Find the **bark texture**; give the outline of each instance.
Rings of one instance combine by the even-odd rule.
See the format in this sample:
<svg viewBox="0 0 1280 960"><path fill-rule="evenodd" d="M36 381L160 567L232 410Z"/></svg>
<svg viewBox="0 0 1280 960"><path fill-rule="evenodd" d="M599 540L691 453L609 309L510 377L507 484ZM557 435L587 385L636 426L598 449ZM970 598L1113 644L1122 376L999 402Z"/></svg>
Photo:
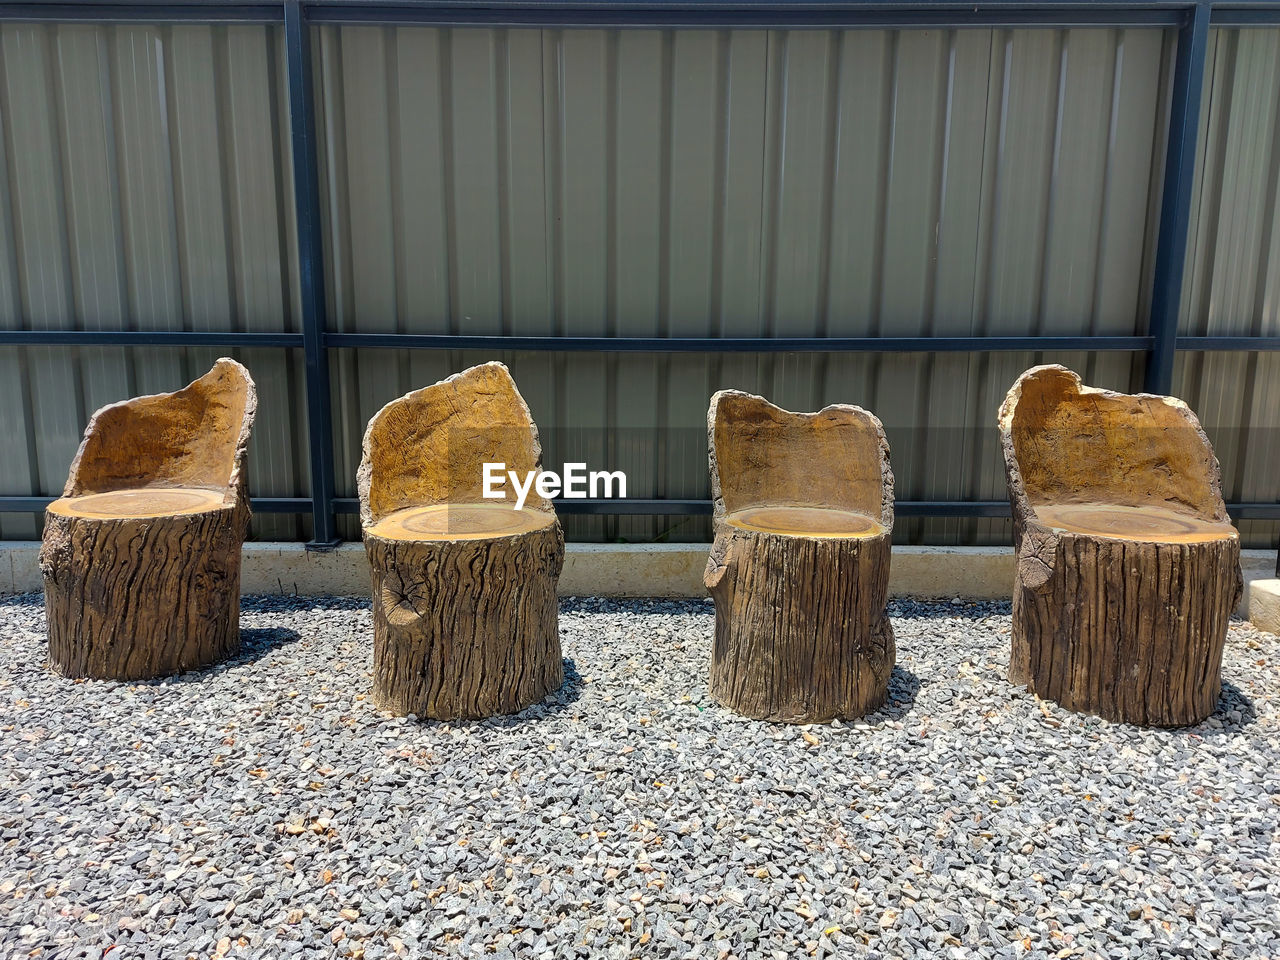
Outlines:
<svg viewBox="0 0 1280 960"><path fill-rule="evenodd" d="M1038 559L1029 570L1020 561L1015 589L1009 679L1069 709L1129 723L1166 727L1197 723L1213 712L1221 691L1220 670L1229 617L1236 604L1239 540L1221 539L1197 543L1155 543L1102 538L1065 532L1056 537L1032 521L1030 536L1053 542L1047 579Z"/></svg>
<svg viewBox="0 0 1280 960"><path fill-rule="evenodd" d="M246 369L225 357L207 374L180 391L126 401L100 409L91 420L71 469L64 495L47 509L40 562L44 579L51 668L69 677L136 680L183 672L223 660L239 651L239 593L241 546L251 517L245 481L247 444L256 408L256 392Z"/></svg>
<svg viewBox="0 0 1280 960"><path fill-rule="evenodd" d="M47 514L40 562L44 578L50 666L64 677L137 680L170 675L220 662L238 653L241 546L250 515L246 502L218 510L156 518L101 519Z"/></svg>
<svg viewBox="0 0 1280 960"><path fill-rule="evenodd" d="M890 534L867 538L814 538L731 529L718 536L705 579L716 606L715 633L710 672L710 694L721 704L747 717L794 723L820 722L862 716L882 706L895 659L894 633L885 612L890 554Z"/></svg>
<svg viewBox="0 0 1280 960"><path fill-rule="evenodd" d="M714 395L707 420L716 535L704 578L717 609L709 688L717 702L744 716L799 724L862 716L883 704L895 658L894 636L886 612L893 510L893 481L887 442L878 419L860 408L839 404L811 414L791 413L746 393L723 391ZM767 523L752 523L755 517L770 517Z"/></svg>
<svg viewBox="0 0 1280 960"><path fill-rule="evenodd" d="M388 404L369 422L358 476L364 541L371 566L374 620L374 696L380 708L435 719L476 718L519 712L558 688L563 678L555 588L563 561L563 534L550 502L531 494L523 511L504 510L500 501L482 501L484 463L501 463L521 473L541 468L541 451L534 422L505 365L487 362Z"/></svg>
<svg viewBox="0 0 1280 960"><path fill-rule="evenodd" d="M389 540L365 533L365 544L372 570L374 633L374 693L376 705L392 712L436 719L479 718L519 712L559 688L563 680L556 587L563 560L563 539L558 522L538 530L510 537L424 541Z"/></svg>
<svg viewBox="0 0 1280 960"><path fill-rule="evenodd" d="M1009 679L1067 708L1121 722L1167 727L1196 723L1212 713L1220 693L1220 669L1228 622L1242 589L1239 538L1227 517L1221 495L1218 463L1196 417L1180 400L1149 395L1125 395L1084 387L1076 374L1057 365L1031 368L1015 384L1001 409L1000 424L1017 550ZM1068 519L1073 513L1085 519L1074 527Z"/></svg>

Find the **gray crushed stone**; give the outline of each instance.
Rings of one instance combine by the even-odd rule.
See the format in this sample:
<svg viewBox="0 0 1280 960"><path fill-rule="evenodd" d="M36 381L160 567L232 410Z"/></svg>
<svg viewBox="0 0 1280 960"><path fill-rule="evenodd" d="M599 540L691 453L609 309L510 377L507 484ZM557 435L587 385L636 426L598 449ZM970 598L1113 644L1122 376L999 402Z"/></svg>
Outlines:
<svg viewBox="0 0 1280 960"><path fill-rule="evenodd" d="M47 672L39 597L0 600L0 957L667 957L687 958L892 957L1278 957L1280 945L1280 638L1232 623L1219 711L1197 728L1155 732L1070 714L1006 684L1008 604L896 601L890 606L900 650L888 705L863 721L802 728L742 720L710 702L705 679L714 616L709 602L568 600L561 609L567 683L554 697L516 717L450 725L387 717L370 706L370 614L366 603L265 597L244 603L244 651L233 663L153 683L69 682Z"/></svg>

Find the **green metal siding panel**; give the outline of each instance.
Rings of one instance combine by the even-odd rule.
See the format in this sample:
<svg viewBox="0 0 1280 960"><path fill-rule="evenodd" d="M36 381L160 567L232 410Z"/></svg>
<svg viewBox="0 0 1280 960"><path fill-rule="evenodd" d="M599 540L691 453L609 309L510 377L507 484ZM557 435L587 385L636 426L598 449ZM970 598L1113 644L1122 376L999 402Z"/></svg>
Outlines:
<svg viewBox="0 0 1280 960"><path fill-rule="evenodd" d="M1174 38L1159 30L642 31L318 27L316 75L330 328L345 331L663 336L800 336L1143 333ZM281 32L260 26L3 25L0 42L0 325L9 327L297 330L300 326ZM1062 360L1103 386L1136 389L1141 359L1125 354L595 356L523 353L507 356L543 430L548 463L579 459L625 467L634 497L706 497L705 408L711 391L733 385L799 409L857 401L886 421L902 499L1003 498L1004 483L992 420L1011 380L1030 363ZM1276 335L1280 244L1275 243L1280 30L1215 31L1210 52L1182 332ZM28 438L0 462L0 488L9 493L57 493L89 412L122 396L177 387L209 364L217 350L28 347L0 356L0 430ZM1280 498L1279 357L1219 355L1179 358L1177 388L1201 413L1222 459L1228 499ZM365 422L386 400L486 358L473 351L342 351L332 354L339 495L350 495ZM306 495L301 357L286 350L244 350L263 394L251 459L258 495ZM591 539L705 538L704 519L571 518L570 535ZM1005 521L916 520L900 523L899 538L937 542L1007 542ZM291 538L304 532L293 517L255 520L259 535ZM37 517L2 515L0 536L36 536ZM1276 523L1245 524L1250 543L1273 538Z"/></svg>
<svg viewBox="0 0 1280 960"><path fill-rule="evenodd" d="M280 30L261 26L29 24L0 24L0 134L4 142L0 187L0 325L7 328L297 331L297 271L292 208ZM59 494L85 424L94 409L128 396L176 389L206 370L220 350L25 347L6 350L0 358L0 428L7 437L26 437L0 460L0 492L21 495ZM308 486L304 474L301 359L281 350L241 350L258 383L261 407L250 454L251 486L260 495L304 495ZM258 536L293 539L305 532L299 518L274 516L254 520ZM37 537L37 516L2 514L0 537Z"/></svg>
<svg viewBox="0 0 1280 960"><path fill-rule="evenodd" d="M1184 335L1280 335L1280 234L1277 230L1277 187L1280 180L1280 122L1280 29L1215 29L1210 37L1186 272L1179 330ZM1178 361L1174 388L1199 414L1222 465L1226 498L1250 501L1280 502L1280 355L1231 353L1181 356ZM1277 523L1248 520L1240 525L1247 543L1275 543Z"/></svg>
<svg viewBox="0 0 1280 960"><path fill-rule="evenodd" d="M320 125L325 135L332 302L340 329L695 336L1143 332L1172 37L1156 30L762 31L528 31L353 27L319 28ZM628 467L634 496L707 496L704 420L709 393L727 385L755 391L798 409L851 400L875 410L888 424L902 498L1003 498L1003 475L994 432L994 411L1016 374L1031 363L1065 358L1102 384L1137 388L1133 357L1031 356L514 356L510 360L542 428L548 462L609 458ZM337 362L339 492L352 495L360 428L381 403L474 359L469 352L407 363L369 351L344 351ZM570 533L589 538L704 537L702 520L572 519ZM1007 542L1004 521L929 520L901 524L904 538ZM419 310L390 300L388 284L423 283Z"/></svg>

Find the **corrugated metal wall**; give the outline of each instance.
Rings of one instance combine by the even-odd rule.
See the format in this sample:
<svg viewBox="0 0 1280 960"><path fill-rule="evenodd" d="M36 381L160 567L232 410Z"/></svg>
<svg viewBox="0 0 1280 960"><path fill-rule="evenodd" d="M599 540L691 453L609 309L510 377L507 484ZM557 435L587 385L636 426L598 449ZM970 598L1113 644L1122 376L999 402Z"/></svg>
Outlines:
<svg viewBox="0 0 1280 960"><path fill-rule="evenodd" d="M281 30L258 26L2 25L0 38L0 328L296 331L298 306L288 131ZM0 435L7 441L0 462L0 493L59 495L85 423L96 407L132 395L175 389L206 370L219 350L25 347L0 349ZM305 434L293 424L303 398L301 357L264 349L239 352L256 377L261 398L249 479L255 494L287 495L304 486ZM299 518L269 517L256 520L258 535L292 539L303 532ZM0 537L38 537L38 517L0 513Z"/></svg>
<svg viewBox="0 0 1280 960"><path fill-rule="evenodd" d="M656 336L757 336L1142 333L1154 233L1152 223L1172 41L1155 30L987 31L551 31L346 27L323 29L318 55L333 323L340 330ZM1003 498L1004 482L993 426L994 412L1013 377L1039 356L515 357L510 361L543 429L549 462L559 464L574 448L596 464L609 459L611 436L636 496L707 496L704 425L708 396L719 387L747 388L798 410L849 400L876 410L888 426L901 498ZM363 425L388 398L454 370L469 357L368 352L344 354L338 362L338 481L350 496ZM570 522L578 537L704 539L703 520L593 519ZM899 532L914 539L1008 541L1006 521L912 521ZM1132 356L1061 356L1097 382L1126 389L1136 384Z"/></svg>
<svg viewBox="0 0 1280 960"><path fill-rule="evenodd" d="M1156 30L766 31L574 31L329 27L316 29L316 84L331 326L334 330L650 336L1144 334L1174 38ZM298 330L297 264L281 35L275 27L0 26L0 324L34 327ZM901 499L999 499L1005 495L993 415L1011 380L1031 362L1064 361L1101 386L1138 389L1142 358L1124 354L617 356L526 354L506 356L541 425L550 464L577 458L627 469L633 497L706 497L705 412L710 392L732 385L800 410L845 400L876 410L889 428ZM1274 333L1270 225L1275 213L1278 32L1215 36L1184 330ZM18 440L0 462L0 493L58 493L85 419L98 405L132 394L172 388L199 373L218 351L26 348L0 352L0 432ZM1229 437L1240 424L1275 427L1278 356L1180 358L1178 389L1204 414L1227 468L1229 499L1277 497L1275 432ZM351 496L363 424L384 401L486 358L471 352L360 351L333 352L338 495ZM262 392L250 478L258 495L307 494L301 351L243 350ZM566 526L576 538L705 539L703 519L573 517ZM917 520L900 523L899 538L947 542L1008 542L1007 521ZM258 537L304 536L301 519L259 516ZM0 514L0 536L35 537L39 518ZM1276 524L1247 525L1252 543L1273 537Z"/></svg>
<svg viewBox="0 0 1280 960"><path fill-rule="evenodd" d="M1280 236L1276 187L1280 184L1280 29L1214 30L1206 64L1205 108L1200 121L1200 146L1180 330L1185 335L1280 336ZM1280 501L1280 352L1180 355L1173 388L1200 414L1221 463L1227 500ZM1276 542L1276 522L1246 521L1239 526L1247 542L1263 545Z"/></svg>

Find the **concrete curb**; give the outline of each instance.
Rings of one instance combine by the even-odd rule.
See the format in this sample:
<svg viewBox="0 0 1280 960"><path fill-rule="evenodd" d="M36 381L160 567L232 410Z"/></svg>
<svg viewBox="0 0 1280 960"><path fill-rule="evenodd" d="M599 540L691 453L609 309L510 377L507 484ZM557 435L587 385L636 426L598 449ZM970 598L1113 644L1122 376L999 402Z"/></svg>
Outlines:
<svg viewBox="0 0 1280 960"><path fill-rule="evenodd" d="M1280 635L1280 578L1260 578L1249 583L1246 600L1247 608L1247 618L1259 629Z"/></svg>
<svg viewBox="0 0 1280 960"><path fill-rule="evenodd" d="M569 544L559 586L561 595L706 597L702 579L708 544ZM889 592L894 596L1008 599L1014 576L1012 548L1004 547L893 546ZM298 543L252 542L244 544L242 579L243 594L368 596L369 578L363 545L349 542L328 553L309 553ZM1248 612L1260 628L1280 632L1280 580L1275 579L1275 552L1268 550L1244 550L1242 560L1246 589L1240 612ZM0 542L0 594L41 591L42 587L38 561L39 542Z"/></svg>

